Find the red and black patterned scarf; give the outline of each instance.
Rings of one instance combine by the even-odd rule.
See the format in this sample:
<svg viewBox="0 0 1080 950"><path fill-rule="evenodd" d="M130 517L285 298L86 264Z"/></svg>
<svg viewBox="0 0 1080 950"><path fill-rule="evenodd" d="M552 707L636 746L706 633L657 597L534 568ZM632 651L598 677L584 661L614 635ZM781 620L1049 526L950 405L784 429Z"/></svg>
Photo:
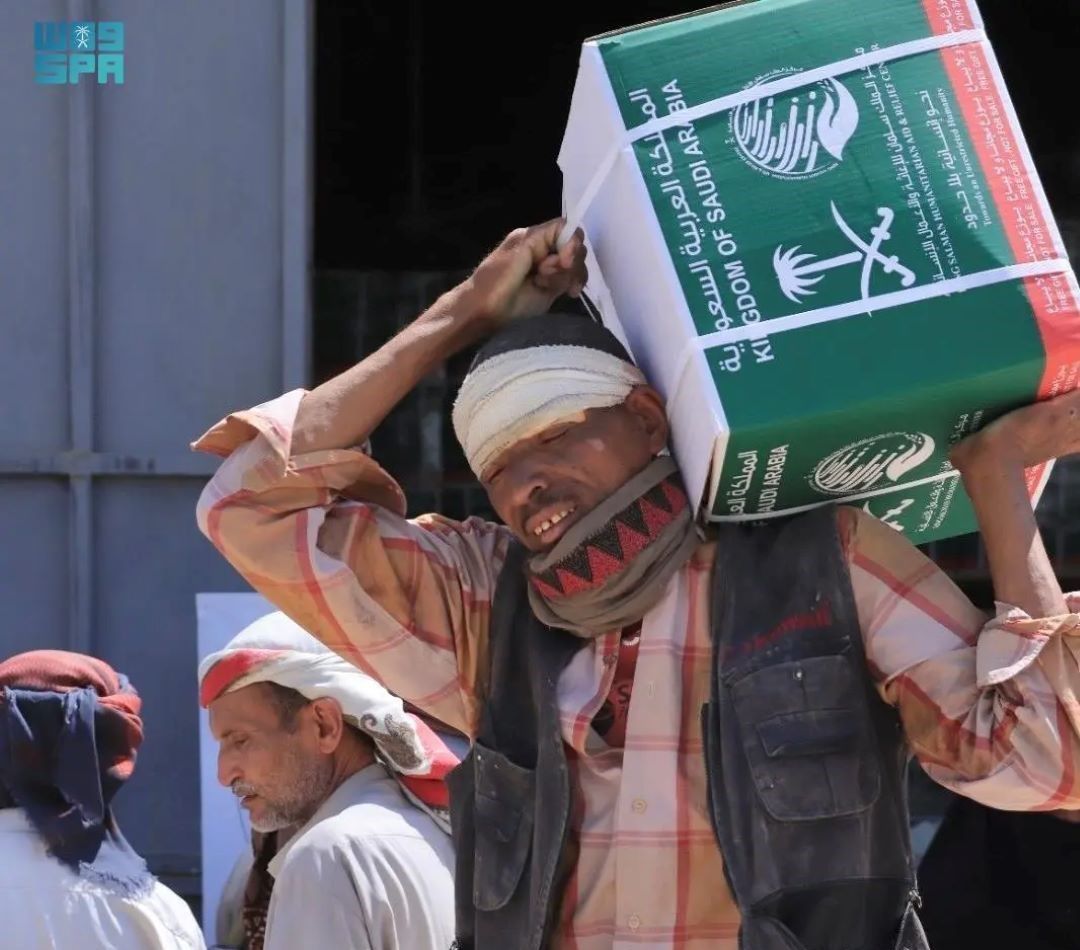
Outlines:
<svg viewBox="0 0 1080 950"><path fill-rule="evenodd" d="M660 600L671 577L688 561L699 541L690 505L674 462L669 456L661 456L571 527L550 552L529 561L529 599L535 615L545 623L590 638L637 622Z"/></svg>

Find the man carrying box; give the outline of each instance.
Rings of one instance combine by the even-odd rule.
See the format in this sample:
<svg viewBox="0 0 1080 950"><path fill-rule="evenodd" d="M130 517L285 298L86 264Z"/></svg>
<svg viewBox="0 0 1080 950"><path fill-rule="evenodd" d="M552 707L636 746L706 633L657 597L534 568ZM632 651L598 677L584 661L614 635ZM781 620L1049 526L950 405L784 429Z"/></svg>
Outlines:
<svg viewBox="0 0 1080 950"><path fill-rule="evenodd" d="M730 528L702 538L670 455L664 405L611 333L578 316L542 314L561 293L578 294L586 279L581 235L556 251L561 219L512 233L474 272L374 355L309 393L297 391L222 420L194 445L227 457L199 500L199 527L249 582L297 622L397 694L475 740L469 759L451 776L460 946L481 948L736 947L755 949L923 948L904 794L904 767L911 752L941 784L994 807L1021 810L1080 809L1077 601L1063 596L1042 547L1024 484L1024 467L1080 449L1080 397L1070 395L1010 414L960 445L953 453L980 520L1000 606L988 620L901 535L855 508L826 508L761 529ZM453 410L456 433L504 525L427 515L406 519L401 488L358 447L408 391L450 354L493 333L476 357Z"/></svg>

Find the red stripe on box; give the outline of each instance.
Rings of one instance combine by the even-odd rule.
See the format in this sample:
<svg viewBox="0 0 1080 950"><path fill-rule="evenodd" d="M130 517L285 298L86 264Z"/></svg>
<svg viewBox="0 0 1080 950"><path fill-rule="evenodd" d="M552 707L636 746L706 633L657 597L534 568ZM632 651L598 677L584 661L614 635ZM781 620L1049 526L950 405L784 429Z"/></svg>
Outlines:
<svg viewBox="0 0 1080 950"><path fill-rule="evenodd" d="M1053 224L1047 220L1040 197L1041 185L1026 162L1019 143L1022 134L1016 126L1005 89L1001 87L982 46L969 44L941 51L943 62L1009 244L1017 262L1041 261L1059 256L1053 240ZM1080 379L1080 310L1069 279L1064 273L1025 279L1022 283L1041 336L1046 361L1036 398L1044 399L1076 388ZM1029 494L1034 497L1046 466L1039 466L1026 472ZM923 0L934 29L942 28L931 11L949 5L948 0Z"/></svg>
<svg viewBox="0 0 1080 950"><path fill-rule="evenodd" d="M1046 356L1046 362L1037 397L1047 399L1075 389L1080 385L1080 312L1071 282L1065 274L1052 274L1039 277L1024 280L1025 290L1035 313Z"/></svg>
<svg viewBox="0 0 1080 950"><path fill-rule="evenodd" d="M943 62L1002 224L1017 261L1023 262L1043 260L1057 256L1049 226L1037 197L1040 186L1027 167L1018 143L1021 134L1014 126L1004 89L999 88L982 47L976 43L940 51Z"/></svg>
<svg viewBox="0 0 1080 950"><path fill-rule="evenodd" d="M925 13L935 35L975 28L967 0L923 0Z"/></svg>

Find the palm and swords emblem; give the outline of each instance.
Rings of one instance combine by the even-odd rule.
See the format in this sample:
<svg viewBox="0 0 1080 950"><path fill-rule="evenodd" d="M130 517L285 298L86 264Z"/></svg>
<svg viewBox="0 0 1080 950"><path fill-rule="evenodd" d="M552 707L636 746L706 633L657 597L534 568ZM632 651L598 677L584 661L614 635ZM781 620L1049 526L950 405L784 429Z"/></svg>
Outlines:
<svg viewBox="0 0 1080 950"><path fill-rule="evenodd" d="M861 265L861 296L865 299L870 298L870 280L875 266L879 265L885 274L898 274L902 287L908 288L915 283L916 275L901 263L896 255L886 255L880 248L891 236L890 231L895 215L890 208L877 208L880 222L871 228L869 240L862 239L842 217L834 202L830 202L833 217L840 230L856 249L824 260L816 260L813 253L801 253L801 244L784 251L782 246L776 248L773 259L774 268L783 294L796 303L802 303L802 298L816 293L815 287L829 271L857 264Z"/></svg>

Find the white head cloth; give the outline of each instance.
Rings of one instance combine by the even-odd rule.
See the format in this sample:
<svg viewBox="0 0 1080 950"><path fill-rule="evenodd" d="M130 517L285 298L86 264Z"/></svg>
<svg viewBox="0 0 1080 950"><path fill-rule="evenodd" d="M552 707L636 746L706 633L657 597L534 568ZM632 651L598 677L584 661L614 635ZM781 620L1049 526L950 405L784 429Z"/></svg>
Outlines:
<svg viewBox="0 0 1080 950"><path fill-rule="evenodd" d="M200 702L205 708L219 696L259 682L270 682L295 690L310 700L327 697L339 702L345 719L372 738L383 764L402 775L426 778L442 777L438 759L448 752L441 740L423 721L405 711L401 700L304 630L284 614L276 612L261 617L238 634L224 649L209 655L199 664Z"/></svg>
<svg viewBox="0 0 1080 950"><path fill-rule="evenodd" d="M536 434L558 422L588 409L611 407L622 403L633 388L647 382L638 367L616 356L588 346L551 344L523 348L502 353L484 361L467 375L456 398L452 416L456 435L472 470L478 477L499 454L517 441Z"/></svg>

